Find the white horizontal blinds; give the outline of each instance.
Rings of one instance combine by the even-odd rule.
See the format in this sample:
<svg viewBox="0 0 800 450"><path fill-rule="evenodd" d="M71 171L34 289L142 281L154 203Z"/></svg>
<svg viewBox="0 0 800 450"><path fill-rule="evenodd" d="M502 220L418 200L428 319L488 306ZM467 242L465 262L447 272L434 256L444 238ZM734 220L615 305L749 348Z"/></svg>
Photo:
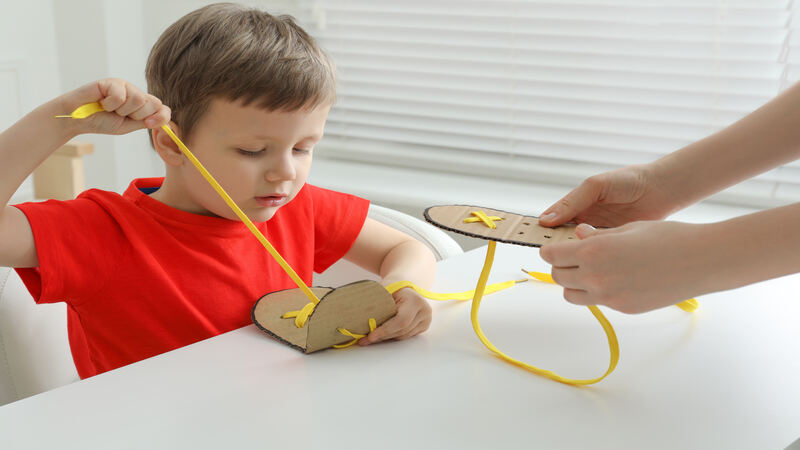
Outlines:
<svg viewBox="0 0 800 450"><path fill-rule="evenodd" d="M787 86L795 82L800 81L800 6L794 6L790 21L788 43L786 54L787 67L786 72L786 81L785 85Z"/></svg>
<svg viewBox="0 0 800 450"><path fill-rule="evenodd" d="M783 85L782 89L800 81L800 5L793 5L792 11L787 26L789 30L787 37L787 44L781 59L785 64ZM775 191L775 197L790 200L797 200L800 196L800 161L794 161L774 172L778 182Z"/></svg>
<svg viewBox="0 0 800 450"><path fill-rule="evenodd" d="M455 1L322 0L314 3L319 21L309 27L336 62L340 78L339 101L332 111L320 151L328 156L392 165L527 179L571 181L611 167L649 161L720 129L775 96L783 84L787 65L781 59L787 40L792 5L788 0L710 1ZM775 195L776 170L754 182L749 195Z"/></svg>

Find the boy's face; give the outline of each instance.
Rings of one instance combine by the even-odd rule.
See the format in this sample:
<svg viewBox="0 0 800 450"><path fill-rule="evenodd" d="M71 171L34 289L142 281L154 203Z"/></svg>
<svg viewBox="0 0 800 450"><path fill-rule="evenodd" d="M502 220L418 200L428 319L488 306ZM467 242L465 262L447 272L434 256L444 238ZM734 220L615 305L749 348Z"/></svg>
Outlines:
<svg viewBox="0 0 800 450"><path fill-rule="evenodd" d="M312 148L321 139L330 104L294 111L267 111L253 104L245 106L239 101L214 99L195 127L189 147L213 176L252 221L261 222L271 219L279 208L293 199L306 182L312 160ZM177 207L194 213L212 215L238 220L233 212L187 159L180 168L185 187L184 202Z"/></svg>

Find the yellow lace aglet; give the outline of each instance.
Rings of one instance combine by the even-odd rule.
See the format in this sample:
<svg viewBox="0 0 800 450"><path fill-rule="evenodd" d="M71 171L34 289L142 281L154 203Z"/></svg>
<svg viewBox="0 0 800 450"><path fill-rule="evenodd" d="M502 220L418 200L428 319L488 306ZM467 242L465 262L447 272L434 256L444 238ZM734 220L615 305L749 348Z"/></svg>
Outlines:
<svg viewBox="0 0 800 450"><path fill-rule="evenodd" d="M53 117L58 118L64 118L81 119L89 117L94 114L98 112L104 111L104 109L99 102L94 102L92 103L84 104L76 109L69 115L57 115Z"/></svg>
<svg viewBox="0 0 800 450"><path fill-rule="evenodd" d="M551 275L546 273L533 271L528 271L524 269L520 269L525 273L535 279L542 282L548 283L555 284L555 281L553 280Z"/></svg>
<svg viewBox="0 0 800 450"><path fill-rule="evenodd" d="M699 303L696 299L692 298L678 303L675 305L685 311L691 313L695 311L699 307Z"/></svg>

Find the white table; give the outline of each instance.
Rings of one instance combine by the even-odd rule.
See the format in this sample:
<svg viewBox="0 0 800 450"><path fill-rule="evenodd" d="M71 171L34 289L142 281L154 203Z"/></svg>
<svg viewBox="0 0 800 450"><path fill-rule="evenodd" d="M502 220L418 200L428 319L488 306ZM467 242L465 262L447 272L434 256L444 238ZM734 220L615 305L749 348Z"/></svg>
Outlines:
<svg viewBox="0 0 800 450"><path fill-rule="evenodd" d="M423 335L407 341L343 350L330 350L307 356L274 341L251 326L68 386L0 407L0 449L162 448L166 449L273 448L289 449L548 448L782 449L800 436L800 276L793 276L699 299L702 307L692 316L674 307L634 317L608 311L620 339L621 359L616 372L597 385L581 389L550 381L508 364L490 354L472 333L468 302L435 303L432 328ZM535 365L578 378L593 377L605 371L609 356L604 334L587 309L564 303L559 287L533 282L484 298L481 318L484 331L502 350ZM436 291L472 289L485 256L483 248L440 263ZM521 267L547 271L536 249L501 245L490 282L519 277Z"/></svg>

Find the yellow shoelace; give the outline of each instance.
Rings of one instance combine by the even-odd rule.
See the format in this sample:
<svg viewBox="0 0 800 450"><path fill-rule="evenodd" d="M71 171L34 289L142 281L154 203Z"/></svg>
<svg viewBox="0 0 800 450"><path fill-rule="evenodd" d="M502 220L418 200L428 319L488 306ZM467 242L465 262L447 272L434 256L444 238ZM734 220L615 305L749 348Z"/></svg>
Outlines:
<svg viewBox="0 0 800 450"><path fill-rule="evenodd" d="M334 345L333 347L337 349L346 348L351 346L357 343L358 341L366 336L365 334L361 334L353 333L346 329L341 327L337 329L339 333L349 336L353 338L353 340L345 344ZM370 318L368 322L369 326L370 332L374 331L377 327L376 321L374 318Z"/></svg>
<svg viewBox="0 0 800 450"><path fill-rule="evenodd" d="M544 377L563 383L574 385L587 385L597 383L614 371L619 359L619 346L617 337L612 326L597 306L587 306L603 328L606 334L610 351L610 362L607 370L602 376L592 379L572 379L561 376L551 371L538 368L513 358L502 352L490 342L481 329L478 318L481 300L486 288L486 283L493 263L496 246L496 241L489 241L485 262L479 278L472 304L471 313L471 321L475 332L483 344L490 350L504 360ZM536 278L541 280L546 274L537 273Z"/></svg>
<svg viewBox="0 0 800 450"><path fill-rule="evenodd" d="M486 226L492 229L496 229L496 226L493 221L504 220L500 217L496 216L488 216L482 211L472 211L471 214L473 217L464 219L465 224L466 223L483 222Z"/></svg>
<svg viewBox="0 0 800 450"><path fill-rule="evenodd" d="M610 364L604 375L593 379L572 379L563 377L550 371L541 369L512 358L502 352L490 342L481 329L478 318L480 303L483 296L510 287L523 280L514 280L486 285L495 254L496 241L489 241L485 262L475 290L458 293L435 293L421 288L408 281L400 281L391 284L385 288L392 294L398 290L407 287L432 300L467 300L472 298L471 320L473 328L481 341L486 347L503 359L513 364L550 379L572 385L586 385L595 383L603 379L613 371L619 359L619 345L613 328L597 306L587 306L606 332L610 350ZM168 125L163 125L162 128L237 216L247 227L310 301L301 310L285 313L282 318L295 318L296 327L303 327L319 302L318 298L243 212L227 193L179 138L174 133ZM69 115L59 115L54 117L61 118L83 119L104 110L100 104L96 102L80 106ZM473 217L465 219L465 222L483 222L487 227L496 228L494 221L503 219L495 216L488 216L480 210L471 213ZM355 344L366 335L353 333L343 328L337 328L340 333L353 338L349 343L333 346L337 348L345 348ZM550 274L538 272L525 272L539 281L554 283ZM689 312L697 308L697 300L691 299L676 305ZM372 317L369 321L370 331L374 331L377 322Z"/></svg>
<svg viewBox="0 0 800 450"><path fill-rule="evenodd" d="M610 351L610 360L608 368L602 376L591 379L577 379L567 378L548 370L544 370L515 359L504 353L491 343L482 331L479 321L479 315L480 303L484 294L490 292L486 284L493 263L496 246L496 241L490 240L487 249L486 258L478 282L473 299L471 311L471 320L474 330L481 341L487 348L504 360L544 377L563 383L573 385L589 385L599 382L613 372L619 360L619 346L617 337L613 327L596 305L587 306L589 310L601 325L606 334ZM493 218L487 217L483 211L475 211L470 214L476 218L466 218L463 222L473 222L482 221L487 227L496 228ZM541 282L556 284L551 275L545 273L522 270L526 273ZM698 306L698 302L694 299L689 299L675 305L688 312L693 312Z"/></svg>

